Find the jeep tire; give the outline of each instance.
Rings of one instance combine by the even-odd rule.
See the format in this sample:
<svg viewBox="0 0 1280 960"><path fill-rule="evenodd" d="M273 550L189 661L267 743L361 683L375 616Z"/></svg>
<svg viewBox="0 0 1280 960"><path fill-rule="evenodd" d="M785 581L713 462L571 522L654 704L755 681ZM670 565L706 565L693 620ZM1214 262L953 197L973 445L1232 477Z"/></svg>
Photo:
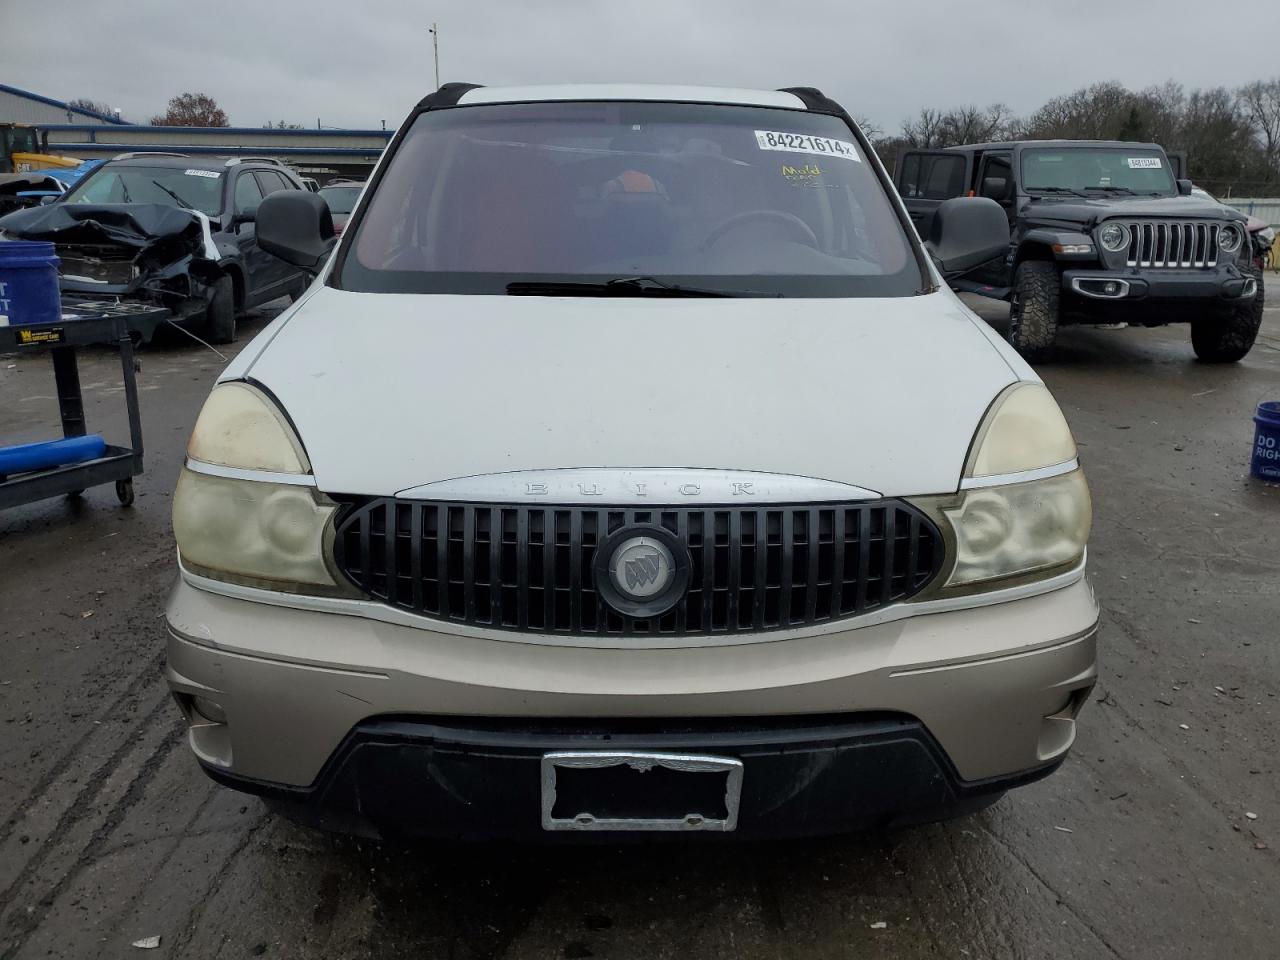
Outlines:
<svg viewBox="0 0 1280 960"><path fill-rule="evenodd" d="M230 276L223 275L213 284L213 294L210 298L206 313L205 327L209 340L215 344L226 344L234 341L236 334L236 312L233 281Z"/></svg>
<svg viewBox="0 0 1280 960"><path fill-rule="evenodd" d="M1015 274L1010 313L1009 340L1019 354L1031 362L1046 360L1051 353L1059 322L1061 277L1055 264L1047 261L1025 261L1019 265Z"/></svg>
<svg viewBox="0 0 1280 960"><path fill-rule="evenodd" d="M1215 313L1193 321L1191 326L1192 344L1198 360L1207 363L1227 363L1239 361L1248 354L1256 339L1263 318L1264 302L1264 287L1262 271L1252 264L1241 266L1242 273L1256 279L1257 289L1255 297L1234 305L1227 313Z"/></svg>

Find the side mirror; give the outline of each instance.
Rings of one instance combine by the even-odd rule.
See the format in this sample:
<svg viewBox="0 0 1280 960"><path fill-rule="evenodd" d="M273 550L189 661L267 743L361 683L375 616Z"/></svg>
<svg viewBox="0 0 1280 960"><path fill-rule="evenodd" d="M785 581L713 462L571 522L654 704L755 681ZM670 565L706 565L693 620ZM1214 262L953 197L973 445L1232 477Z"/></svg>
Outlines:
<svg viewBox="0 0 1280 960"><path fill-rule="evenodd" d="M47 195L39 198L39 206L48 205L53 203L59 198L55 196Z"/></svg>
<svg viewBox="0 0 1280 960"><path fill-rule="evenodd" d="M981 197L988 198L1001 203L1007 199L1008 191L1008 182L1006 178L988 177L983 180L980 193Z"/></svg>
<svg viewBox="0 0 1280 960"><path fill-rule="evenodd" d="M933 217L929 236L924 245L944 275L949 277L964 273L1007 253L1010 241L1009 220L1003 208L994 200L984 197L948 199L940 204Z"/></svg>
<svg viewBox="0 0 1280 960"><path fill-rule="evenodd" d="M332 217L327 204L319 195L302 190L281 190L268 195L257 208L257 240L261 249L291 264L312 272L318 271L336 243Z"/></svg>
<svg viewBox="0 0 1280 960"><path fill-rule="evenodd" d="M258 206L254 207L245 209L236 212L232 218L231 225L234 227L244 223L255 223L257 219Z"/></svg>
<svg viewBox="0 0 1280 960"><path fill-rule="evenodd" d="M1176 182L1179 195L1184 196L1188 196L1192 195L1194 185L1192 181L1188 179L1178 179Z"/></svg>

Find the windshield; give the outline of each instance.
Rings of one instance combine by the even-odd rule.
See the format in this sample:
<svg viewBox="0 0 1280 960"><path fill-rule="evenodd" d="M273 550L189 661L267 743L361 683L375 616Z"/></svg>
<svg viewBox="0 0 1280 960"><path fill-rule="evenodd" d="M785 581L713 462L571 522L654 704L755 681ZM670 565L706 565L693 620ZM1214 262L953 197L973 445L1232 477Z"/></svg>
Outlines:
<svg viewBox="0 0 1280 960"><path fill-rule="evenodd" d="M751 296L897 296L918 293L925 281L885 191L847 126L836 117L791 110L676 103L582 102L478 106L432 111L419 115L398 147L339 262L333 284L348 289L382 292L505 293L509 283L570 282L601 284L611 279L637 277Z"/></svg>
<svg viewBox="0 0 1280 960"><path fill-rule="evenodd" d="M1176 195L1176 186L1163 151L1153 148L1101 147L1071 147L1055 149L1023 149L1021 159L1023 188L1029 192L1110 192L1171 196Z"/></svg>
<svg viewBox="0 0 1280 960"><path fill-rule="evenodd" d="M326 187L319 190L319 194L326 202L332 214L347 215L351 213L362 189L359 185L351 187Z"/></svg>
<svg viewBox="0 0 1280 960"><path fill-rule="evenodd" d="M108 165L87 178L67 194L63 202L93 204L124 203L151 203L196 210L214 217L220 214L222 202L222 174L218 171L169 167L112 166Z"/></svg>
<svg viewBox="0 0 1280 960"><path fill-rule="evenodd" d="M5 129L0 129L0 142L4 147L6 157L10 154L20 152L37 154L41 152L35 128L17 126Z"/></svg>

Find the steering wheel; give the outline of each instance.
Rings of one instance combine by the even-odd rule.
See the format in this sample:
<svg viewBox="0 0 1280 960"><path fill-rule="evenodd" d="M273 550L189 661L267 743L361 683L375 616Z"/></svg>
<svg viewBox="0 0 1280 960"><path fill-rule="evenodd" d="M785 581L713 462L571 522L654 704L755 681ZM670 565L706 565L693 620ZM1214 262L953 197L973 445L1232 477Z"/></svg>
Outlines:
<svg viewBox="0 0 1280 960"><path fill-rule="evenodd" d="M771 209L759 209L736 214L721 222L708 233L703 242L703 248L708 249L718 242L724 234L741 226L746 223L758 220L770 221L781 224L789 229L794 238L816 249L820 249L820 243L815 233L803 219L789 212Z"/></svg>

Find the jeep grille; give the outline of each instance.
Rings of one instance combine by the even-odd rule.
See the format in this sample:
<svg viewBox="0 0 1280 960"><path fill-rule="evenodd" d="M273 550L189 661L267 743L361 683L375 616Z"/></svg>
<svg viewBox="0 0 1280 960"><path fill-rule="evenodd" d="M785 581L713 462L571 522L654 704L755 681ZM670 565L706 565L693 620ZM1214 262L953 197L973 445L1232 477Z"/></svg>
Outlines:
<svg viewBox="0 0 1280 960"><path fill-rule="evenodd" d="M1149 220L1124 223L1130 231L1130 241L1127 254L1127 265L1131 267L1174 268L1210 268L1216 266L1218 258L1218 240L1219 224L1210 222L1156 221Z"/></svg>
<svg viewBox="0 0 1280 960"><path fill-rule="evenodd" d="M929 583L941 568L944 549L941 532L921 511L901 501L783 506L690 508L675 506L650 509L416 501L382 498L349 507L338 521L334 548L337 567L372 599L440 620L504 630L573 635L651 634L679 636L786 629L859 615L908 598ZM594 584L593 563L598 545L618 529L635 524L659 525L674 534L690 555L688 589L675 607L661 616L645 619L627 617L608 607Z"/></svg>

